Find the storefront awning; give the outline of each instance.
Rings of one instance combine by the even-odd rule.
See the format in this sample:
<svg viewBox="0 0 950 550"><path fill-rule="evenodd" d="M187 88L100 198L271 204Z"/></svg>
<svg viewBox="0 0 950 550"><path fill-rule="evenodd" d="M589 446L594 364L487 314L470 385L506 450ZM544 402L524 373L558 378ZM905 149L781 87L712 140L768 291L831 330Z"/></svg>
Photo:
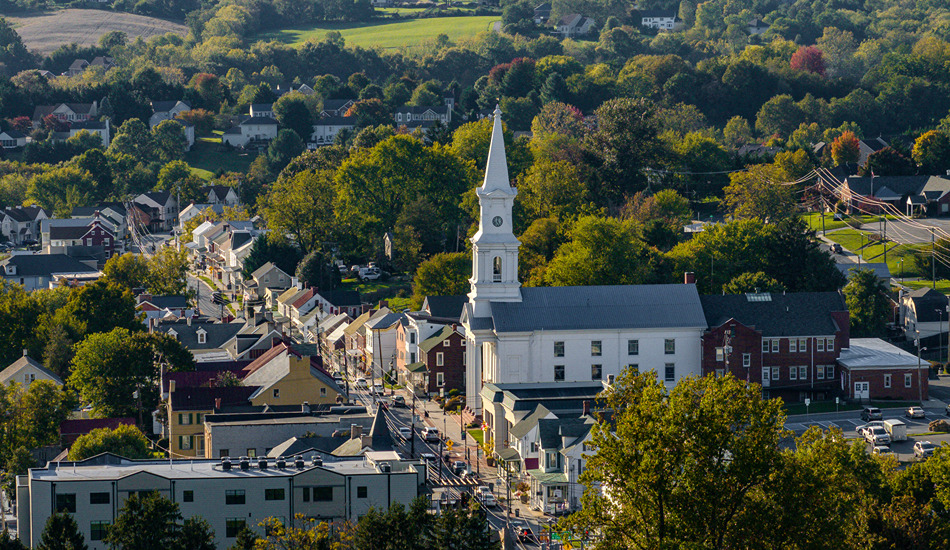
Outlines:
<svg viewBox="0 0 950 550"><path fill-rule="evenodd" d="M553 472L547 473L542 469L527 470L528 475L537 481L541 486L558 485L568 484L567 474L562 472Z"/></svg>
<svg viewBox="0 0 950 550"><path fill-rule="evenodd" d="M497 451L496 450L495 454L499 460L507 462L521 461L520 455L516 449L511 447L508 447Z"/></svg>
<svg viewBox="0 0 950 550"><path fill-rule="evenodd" d="M421 362L415 362L417 363L412 363L406 366L406 370L411 373L416 373L425 372L427 369L425 363Z"/></svg>

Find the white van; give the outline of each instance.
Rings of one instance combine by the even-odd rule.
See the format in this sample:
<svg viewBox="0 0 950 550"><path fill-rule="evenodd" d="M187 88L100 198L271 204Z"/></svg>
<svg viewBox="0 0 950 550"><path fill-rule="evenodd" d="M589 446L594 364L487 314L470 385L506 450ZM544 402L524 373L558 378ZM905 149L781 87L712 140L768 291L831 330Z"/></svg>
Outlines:
<svg viewBox="0 0 950 550"><path fill-rule="evenodd" d="M894 419L889 420L885 420L884 425L885 429L889 435L892 442L905 441L907 440L907 428L905 423L900 420Z"/></svg>
<svg viewBox="0 0 950 550"><path fill-rule="evenodd" d="M437 428L431 427L427 427L422 430L422 436L425 441L430 442L438 442L440 439L439 432Z"/></svg>

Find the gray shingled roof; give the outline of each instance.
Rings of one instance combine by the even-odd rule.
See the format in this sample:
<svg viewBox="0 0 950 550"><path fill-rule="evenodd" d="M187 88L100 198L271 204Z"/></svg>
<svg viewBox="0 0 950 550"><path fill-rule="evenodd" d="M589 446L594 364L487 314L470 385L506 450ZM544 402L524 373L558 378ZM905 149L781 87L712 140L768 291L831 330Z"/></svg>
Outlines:
<svg viewBox="0 0 950 550"><path fill-rule="evenodd" d="M427 296L423 304L423 310L433 317L459 319L466 303L468 302L468 295L455 295L453 296Z"/></svg>
<svg viewBox="0 0 950 550"><path fill-rule="evenodd" d="M808 336L831 335L839 330L831 315L832 312L846 312L847 308L841 295L836 292L816 292L812 293L763 293L750 300L749 295L744 294L732 295L705 295L701 297L703 307L709 327L718 327L732 318L746 326L753 327L764 335L772 337L787 336ZM760 299L765 296L769 296L768 300Z"/></svg>
<svg viewBox="0 0 950 550"><path fill-rule="evenodd" d="M530 287L521 289L522 302L491 302L492 322L496 332L528 332L540 330L586 330L691 327L706 327L706 321L695 285L679 284L659 285L587 286L565 287Z"/></svg>
<svg viewBox="0 0 950 550"><path fill-rule="evenodd" d="M203 349L213 349L222 347L225 343L235 336L244 325L243 323L194 323L190 326L185 322L178 322L174 323L162 323L156 330L165 333L173 329L177 334L177 340L186 348L190 350ZM203 345L198 343L197 332L200 328L206 332L206 341Z"/></svg>
<svg viewBox="0 0 950 550"><path fill-rule="evenodd" d="M917 322L938 322L948 317L944 312L949 302L947 296L930 288L921 288L910 292L906 295L914 304ZM941 313L938 314L937 309L941 309Z"/></svg>
<svg viewBox="0 0 950 550"><path fill-rule="evenodd" d="M2 265L12 264L16 266L16 277L41 276L47 277L54 273L94 273L98 270L78 260L65 254L23 254L12 256L3 261Z"/></svg>

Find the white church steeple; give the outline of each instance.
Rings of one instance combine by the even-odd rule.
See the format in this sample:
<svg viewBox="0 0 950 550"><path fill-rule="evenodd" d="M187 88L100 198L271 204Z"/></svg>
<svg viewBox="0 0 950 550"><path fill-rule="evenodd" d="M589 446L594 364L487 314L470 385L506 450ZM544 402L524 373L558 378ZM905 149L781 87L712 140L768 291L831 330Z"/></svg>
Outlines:
<svg viewBox="0 0 950 550"><path fill-rule="evenodd" d="M517 190L510 185L501 120L501 110L497 105L493 115L493 129L483 185L476 190L480 207L479 228L471 240L473 247L473 271L469 296L475 318L490 315L490 301L521 301L521 296L518 275L518 251L520 243L513 233L512 212Z"/></svg>

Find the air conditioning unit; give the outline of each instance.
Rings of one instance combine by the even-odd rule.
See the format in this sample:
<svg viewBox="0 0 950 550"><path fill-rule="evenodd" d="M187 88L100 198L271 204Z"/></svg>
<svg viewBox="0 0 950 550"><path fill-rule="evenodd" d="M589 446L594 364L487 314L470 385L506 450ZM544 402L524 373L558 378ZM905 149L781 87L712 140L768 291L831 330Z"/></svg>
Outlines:
<svg viewBox="0 0 950 550"><path fill-rule="evenodd" d="M276 467L281 470L285 469L286 467L286 461L284 457L279 457L276 461Z"/></svg>
<svg viewBox="0 0 950 550"><path fill-rule="evenodd" d="M313 466L321 466L323 465L323 461L322 456L314 454L311 461Z"/></svg>
<svg viewBox="0 0 950 550"><path fill-rule="evenodd" d="M258 460L258 466L260 470L267 470L268 466L268 462L266 457L263 457Z"/></svg>
<svg viewBox="0 0 950 550"><path fill-rule="evenodd" d="M382 462L378 464L378 468L381 473L390 473L391 471L391 464L388 462Z"/></svg>
<svg viewBox="0 0 950 550"><path fill-rule="evenodd" d="M300 470L304 469L305 464L304 460L302 456L296 456L295 459L294 464L296 469Z"/></svg>
<svg viewBox="0 0 950 550"><path fill-rule="evenodd" d="M239 464L241 470L244 471L248 471L250 467L250 462L248 457L241 457Z"/></svg>
<svg viewBox="0 0 950 550"><path fill-rule="evenodd" d="M222 470L225 471L230 471L232 468L232 463L229 457L223 457L221 462Z"/></svg>

